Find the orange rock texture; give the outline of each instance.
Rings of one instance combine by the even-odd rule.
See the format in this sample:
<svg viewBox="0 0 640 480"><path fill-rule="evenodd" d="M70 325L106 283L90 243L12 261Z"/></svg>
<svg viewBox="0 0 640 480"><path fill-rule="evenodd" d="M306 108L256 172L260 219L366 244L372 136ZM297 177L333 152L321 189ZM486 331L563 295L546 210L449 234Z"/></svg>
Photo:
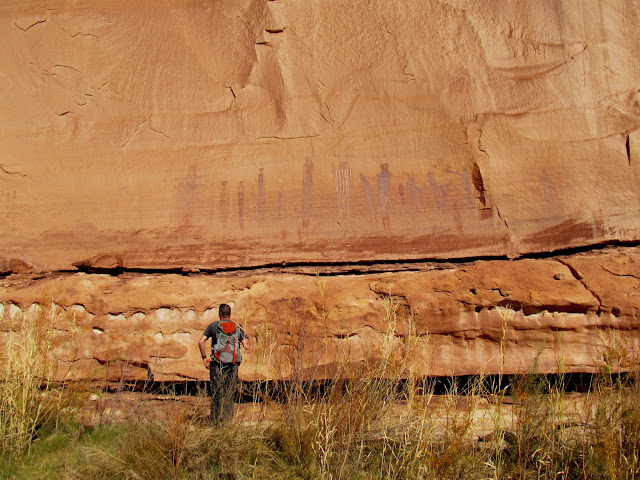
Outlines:
<svg viewBox="0 0 640 480"><path fill-rule="evenodd" d="M206 323L216 318L214 304L231 299L262 354L250 355L242 368L244 378L283 378L291 373L277 363L307 335L305 365L331 366L330 343L355 362L374 354L389 325L399 346L415 329L424 373L454 374L523 370L537 355L539 370L595 370L610 334L638 343L637 252L630 250L543 259L549 252L612 243L634 245L640 238L640 5L637 0L431 0L299 0L157 1L89 0L7 0L0 3L0 268L1 328L5 335L20 318L34 319L54 300L60 367L79 377L114 377L118 367L131 378L177 379L204 378L195 344ZM291 265L308 273L316 268L337 275L325 279L277 269ZM282 337L297 327L298 340ZM237 273L249 267L269 270Z"/></svg>
<svg viewBox="0 0 640 480"><path fill-rule="evenodd" d="M629 367L640 346L640 254L632 250L615 251L545 260L484 261L435 270L327 276L273 273L244 276L181 275L171 274L55 274L36 279L27 275L7 277L0 290L1 342L7 342L11 330L49 317L52 345L60 379L166 381L205 379L208 373L201 362L196 342L209 322L217 319L217 304L233 301L233 318L246 328L252 347L239 370L243 379L288 379L303 372L309 378L330 378L338 364L371 364L391 351L394 361L403 361L408 354L416 375L447 375L540 372L595 372L605 368Z"/></svg>
<svg viewBox="0 0 640 480"><path fill-rule="evenodd" d="M640 237L640 160L634 158L640 145L640 63L640 7L636 1L556 0L527 1L467 0L416 1L278 0L182 1L44 0L36 2L12 0L0 4L0 91L0 217L4 226L0 247L6 271L18 260L43 271L65 269L105 254L126 268L220 268L286 262L329 262L516 254Z"/></svg>

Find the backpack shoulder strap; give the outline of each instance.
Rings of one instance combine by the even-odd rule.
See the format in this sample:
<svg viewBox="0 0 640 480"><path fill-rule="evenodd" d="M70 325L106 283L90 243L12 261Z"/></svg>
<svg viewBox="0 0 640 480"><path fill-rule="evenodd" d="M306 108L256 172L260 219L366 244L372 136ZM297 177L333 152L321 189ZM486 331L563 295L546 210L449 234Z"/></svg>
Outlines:
<svg viewBox="0 0 640 480"><path fill-rule="evenodd" d="M229 320L222 320L219 325L222 330L223 330L225 334L230 335L235 335L237 331L237 326L233 321Z"/></svg>

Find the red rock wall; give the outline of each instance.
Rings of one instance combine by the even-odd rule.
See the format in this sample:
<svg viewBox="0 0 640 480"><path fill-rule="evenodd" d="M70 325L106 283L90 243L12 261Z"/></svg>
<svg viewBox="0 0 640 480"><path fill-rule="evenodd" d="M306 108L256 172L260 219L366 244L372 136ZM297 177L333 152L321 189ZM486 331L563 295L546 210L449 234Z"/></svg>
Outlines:
<svg viewBox="0 0 640 480"><path fill-rule="evenodd" d="M240 369L242 379L287 379L296 371L311 379L332 376L337 364L375 362L391 350L391 358L400 362L408 354L416 375L449 375L530 372L590 372L633 365L640 347L640 256L634 250L616 250L598 255L584 255L554 259L479 262L438 270L355 275L319 276L299 274L262 274L239 277L200 275L150 275L130 274L115 276L82 273L36 279L24 275L5 278L0 291L0 342L6 342L11 329L33 321L44 322L39 309L56 305L51 338L60 378L103 381L120 379L169 381L207 378L200 359L197 342L208 323L217 319L217 303L234 301L232 317L246 328L252 346Z"/></svg>
<svg viewBox="0 0 640 480"><path fill-rule="evenodd" d="M5 275L0 293L3 338L23 316L38 318L38 305L53 299L61 310L55 328L61 370L81 378L116 378L118 368L131 378L204 378L194 343L207 322L216 317L212 305L232 298L253 339L276 356L249 356L241 374L246 378L275 378L290 375L281 363L296 345L286 332L302 328L297 338L309 336L305 366L332 366L331 345L354 361L376 354L391 321L393 342L407 342L408 318L414 318L423 373L439 374L522 371L540 354L539 371L598 369L606 346L623 338L633 350L638 342L637 253L632 249L563 259L475 262L476 257L515 258L528 253L640 240L640 30L640 4L634 0L527 0L353 1L340 0L124 1L11 0L0 3L0 275ZM306 272L355 273L328 278L324 308L314 278L277 268L294 264ZM499 306L515 308L505 331ZM383 309L390 296L399 311L391 318ZM420 262L465 258L465 265ZM167 274L178 271L213 273L189 277ZM382 268L392 273L355 275ZM250 274L233 269L265 267ZM75 274L78 270L122 275Z"/></svg>
<svg viewBox="0 0 640 480"><path fill-rule="evenodd" d="M0 241L4 270L58 270L105 254L126 268L218 268L286 262L337 262L367 260L464 257L542 251L609 241L639 239L640 163L635 157L640 141L639 70L640 8L636 1L487 1L455 0L424 2L390 0L375 3L347 1L237 0L218 4L202 1L60 1L23 2L13 0L0 5L0 86L3 102L0 114L0 216L6 227Z"/></svg>

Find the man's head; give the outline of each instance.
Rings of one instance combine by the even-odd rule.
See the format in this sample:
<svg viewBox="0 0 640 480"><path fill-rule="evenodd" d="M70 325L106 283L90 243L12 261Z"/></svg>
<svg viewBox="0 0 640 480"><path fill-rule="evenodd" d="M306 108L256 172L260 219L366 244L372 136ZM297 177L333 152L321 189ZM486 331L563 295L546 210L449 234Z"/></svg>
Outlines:
<svg viewBox="0 0 640 480"><path fill-rule="evenodd" d="M219 307L219 316L221 319L226 318L226 319L230 318L231 312L231 308L229 305L225 304L221 304Z"/></svg>

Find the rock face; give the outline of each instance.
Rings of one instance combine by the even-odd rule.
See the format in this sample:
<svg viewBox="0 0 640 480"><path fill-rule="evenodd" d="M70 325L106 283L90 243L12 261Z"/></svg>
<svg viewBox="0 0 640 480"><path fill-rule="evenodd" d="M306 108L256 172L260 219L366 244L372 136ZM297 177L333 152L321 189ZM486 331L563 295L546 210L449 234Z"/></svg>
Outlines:
<svg viewBox="0 0 640 480"><path fill-rule="evenodd" d="M0 217L4 226L0 249L5 265L21 260L37 271L65 269L108 256L125 268L225 268L288 262L340 262L515 255L618 240L640 240L639 90L640 10L637 1L556 0L499 2L471 0L354 2L344 1L236 0L215 4L205 1L106 1L76 2L50 0L36 3L12 1L0 5L0 81L3 103L0 113Z"/></svg>
<svg viewBox="0 0 640 480"><path fill-rule="evenodd" d="M233 318L245 327L252 345L239 371L243 379L288 379L302 373L309 379L333 376L337 364L371 364L391 352L394 363L410 357L416 375L449 375L530 372L594 372L604 368L628 367L640 345L640 254L634 250L615 250L602 253L544 260L486 261L437 270L356 275L317 276L298 274L270 274L227 277L206 275L128 274L117 276L79 273L36 278L26 275L6 278L0 296L1 325L0 342L6 342L11 329L30 322L49 323L59 378L101 381L134 380L172 381L207 378L200 359L197 342L208 323L217 319L216 304L233 301Z"/></svg>
<svg viewBox="0 0 640 480"><path fill-rule="evenodd" d="M331 0L127 1L9 0L0 4L0 224L1 326L5 338L20 319L42 320L40 309L55 301L54 341L61 372L80 378L133 378L169 379L204 378L195 344L202 328L216 317L214 304L232 299L259 349L242 367L243 378L290 377L290 366L275 364L305 344L304 367L327 376L338 351L354 362L377 355L376 344L410 345L426 374L523 371L539 356L536 369L590 371L598 368L604 350L624 332L630 348L638 344L638 256L634 249L562 258L506 260L572 248L640 241L640 6L636 0L515 0L363 1ZM276 269L290 266L342 275L318 278ZM237 268L257 269L233 276Z"/></svg>

